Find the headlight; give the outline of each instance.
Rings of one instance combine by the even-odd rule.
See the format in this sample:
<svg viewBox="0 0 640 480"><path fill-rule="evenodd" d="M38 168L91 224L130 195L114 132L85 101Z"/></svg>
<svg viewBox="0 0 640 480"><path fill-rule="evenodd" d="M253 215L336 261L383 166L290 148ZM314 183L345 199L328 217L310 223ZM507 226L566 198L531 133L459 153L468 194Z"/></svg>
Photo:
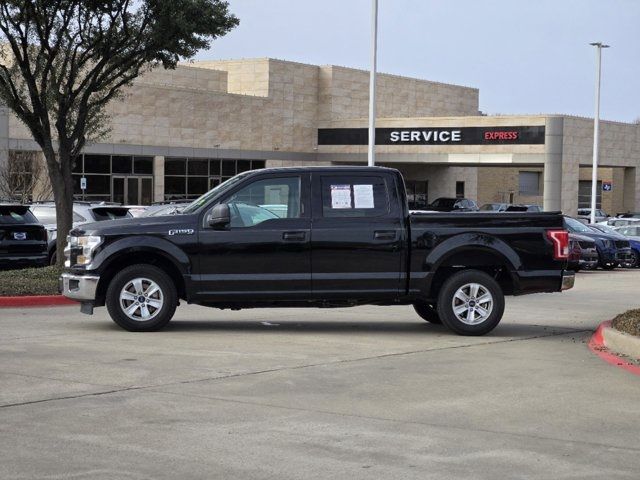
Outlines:
<svg viewBox="0 0 640 480"><path fill-rule="evenodd" d="M64 252L66 257L65 266L70 267L74 265L87 265L91 263L93 254L95 250L102 242L102 237L98 236L69 236L67 239L67 247Z"/></svg>

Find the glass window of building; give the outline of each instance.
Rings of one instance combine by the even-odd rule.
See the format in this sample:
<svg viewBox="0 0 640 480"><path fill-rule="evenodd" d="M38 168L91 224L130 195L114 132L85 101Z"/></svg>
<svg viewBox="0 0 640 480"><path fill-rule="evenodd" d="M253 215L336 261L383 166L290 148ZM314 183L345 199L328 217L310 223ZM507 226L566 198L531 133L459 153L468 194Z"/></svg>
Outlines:
<svg viewBox="0 0 640 480"><path fill-rule="evenodd" d="M165 159L165 200L195 199L221 183L238 174L248 170L265 168L265 160L206 159L192 158L175 158L171 157Z"/></svg>

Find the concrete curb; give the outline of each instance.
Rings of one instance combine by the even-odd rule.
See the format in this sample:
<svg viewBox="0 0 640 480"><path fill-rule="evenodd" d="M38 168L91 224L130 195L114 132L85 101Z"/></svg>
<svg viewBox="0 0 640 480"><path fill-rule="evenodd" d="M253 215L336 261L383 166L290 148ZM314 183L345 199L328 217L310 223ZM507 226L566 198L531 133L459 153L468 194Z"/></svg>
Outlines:
<svg viewBox="0 0 640 480"><path fill-rule="evenodd" d="M32 307L39 307L62 306L77 305L78 303L61 295L45 295L41 296L10 296L0 297L0 308Z"/></svg>
<svg viewBox="0 0 640 480"><path fill-rule="evenodd" d="M616 366L636 375L640 375L640 366L630 362L626 359L614 353L610 350L618 351L613 346L607 345L606 338L608 335L608 331L612 330L616 333L622 334L611 327L611 321L606 321L601 323L591 338L588 345L589 349L607 363ZM629 356L635 358L640 358L637 353ZM640 348L640 339L638 339L638 345ZM623 334L626 338L631 336ZM623 351L618 353L626 354Z"/></svg>
<svg viewBox="0 0 640 480"><path fill-rule="evenodd" d="M640 338L620 331L610 326L603 328L603 337L605 346L614 352L623 354L635 359L640 359Z"/></svg>

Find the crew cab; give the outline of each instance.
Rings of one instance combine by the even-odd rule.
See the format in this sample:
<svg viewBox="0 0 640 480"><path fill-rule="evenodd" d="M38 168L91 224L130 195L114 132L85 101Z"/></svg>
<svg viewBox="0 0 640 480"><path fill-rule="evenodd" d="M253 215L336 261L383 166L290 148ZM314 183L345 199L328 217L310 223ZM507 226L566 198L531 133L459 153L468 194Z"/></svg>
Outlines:
<svg viewBox="0 0 640 480"><path fill-rule="evenodd" d="M362 305L413 305L417 313L428 322L441 323L460 335L484 335L496 327L502 318L506 295L559 291L573 287L574 273L567 271L568 237L560 213L495 213L410 214L403 179L397 170L378 167L315 167L266 169L241 173L200 197L176 215L109 221L83 225L71 231L65 253L68 270L60 277L63 295L81 302L81 312L92 314L94 308L105 305L114 322L130 331L159 330L171 320L179 301L224 309L264 307L340 307Z"/></svg>

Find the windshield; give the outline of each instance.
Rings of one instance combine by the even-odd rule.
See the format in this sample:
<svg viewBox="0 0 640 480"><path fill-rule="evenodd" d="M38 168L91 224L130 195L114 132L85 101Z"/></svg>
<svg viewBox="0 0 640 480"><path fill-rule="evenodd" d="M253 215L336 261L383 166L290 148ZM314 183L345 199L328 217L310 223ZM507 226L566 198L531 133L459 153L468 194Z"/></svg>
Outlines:
<svg viewBox="0 0 640 480"><path fill-rule="evenodd" d="M247 176L248 172L234 176L203 195L184 208L180 213L187 214L193 213L206 204L212 199L220 194L236 185L236 184Z"/></svg>
<svg viewBox="0 0 640 480"><path fill-rule="evenodd" d="M27 207L21 206L0 206L0 225L22 224L37 223L36 218L29 211Z"/></svg>
<svg viewBox="0 0 640 480"><path fill-rule="evenodd" d="M594 233L591 229L584 224L574 219L569 217L565 217L565 223L569 231L576 233Z"/></svg>

